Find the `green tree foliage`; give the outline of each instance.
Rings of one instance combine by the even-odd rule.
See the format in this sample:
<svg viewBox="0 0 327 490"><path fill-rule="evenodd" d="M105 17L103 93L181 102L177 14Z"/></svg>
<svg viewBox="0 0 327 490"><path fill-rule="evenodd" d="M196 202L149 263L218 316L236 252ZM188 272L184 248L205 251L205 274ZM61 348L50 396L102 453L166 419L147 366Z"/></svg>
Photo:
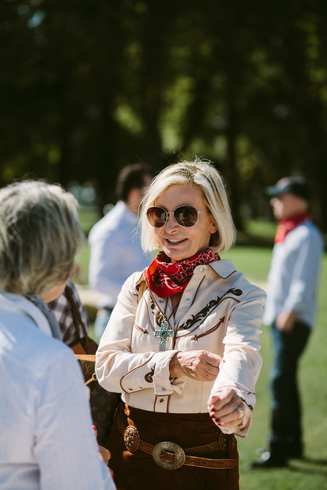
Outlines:
<svg viewBox="0 0 327 490"><path fill-rule="evenodd" d="M327 6L324 0L227 2L208 0L196 1L148 0L4 0L0 5L0 149L0 184L4 185L16 178L35 176L66 184L72 180L93 182L102 203L114 200L114 184L119 169L126 164L140 160L159 170L170 162L199 155L213 160L227 180L236 222L240 230L245 213L255 216L264 213L263 188L287 174L302 173L311 182L315 196L314 209L321 226L327 230L327 197L324 191L326 115Z"/></svg>

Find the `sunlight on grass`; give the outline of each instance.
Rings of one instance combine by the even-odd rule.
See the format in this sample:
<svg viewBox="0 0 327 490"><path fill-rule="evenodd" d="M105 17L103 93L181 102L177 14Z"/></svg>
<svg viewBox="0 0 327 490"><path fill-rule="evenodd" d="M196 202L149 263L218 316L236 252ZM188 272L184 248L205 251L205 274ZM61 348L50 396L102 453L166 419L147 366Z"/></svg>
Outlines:
<svg viewBox="0 0 327 490"><path fill-rule="evenodd" d="M250 282L256 283L264 283L266 282L269 269L271 255L271 251L270 249L255 247L247 247L235 246L231 249L222 255L222 259L231 259L235 265L236 269L242 271L245 276Z"/></svg>

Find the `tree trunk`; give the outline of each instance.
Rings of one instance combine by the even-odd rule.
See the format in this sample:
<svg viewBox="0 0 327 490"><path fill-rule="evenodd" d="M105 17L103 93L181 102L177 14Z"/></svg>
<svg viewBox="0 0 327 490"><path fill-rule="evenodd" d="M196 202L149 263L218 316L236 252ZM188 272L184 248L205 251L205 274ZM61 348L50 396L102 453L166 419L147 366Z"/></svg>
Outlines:
<svg viewBox="0 0 327 490"><path fill-rule="evenodd" d="M225 178L229 184L229 196L234 222L237 230L242 231L244 228L240 210L241 205L240 192L236 164L236 153L237 131L237 115L231 98L227 103L227 125L226 132L227 146L226 165Z"/></svg>

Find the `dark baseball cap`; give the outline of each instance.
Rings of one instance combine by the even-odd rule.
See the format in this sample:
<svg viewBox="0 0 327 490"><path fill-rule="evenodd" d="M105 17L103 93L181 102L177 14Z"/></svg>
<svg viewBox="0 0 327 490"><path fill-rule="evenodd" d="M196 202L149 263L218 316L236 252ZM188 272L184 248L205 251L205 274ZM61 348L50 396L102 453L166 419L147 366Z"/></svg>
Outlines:
<svg viewBox="0 0 327 490"><path fill-rule="evenodd" d="M306 180L301 177L285 177L278 181L275 186L273 186L266 188L266 194L272 197L277 196L283 193L289 193L299 197L306 200L310 200L310 192L308 184Z"/></svg>

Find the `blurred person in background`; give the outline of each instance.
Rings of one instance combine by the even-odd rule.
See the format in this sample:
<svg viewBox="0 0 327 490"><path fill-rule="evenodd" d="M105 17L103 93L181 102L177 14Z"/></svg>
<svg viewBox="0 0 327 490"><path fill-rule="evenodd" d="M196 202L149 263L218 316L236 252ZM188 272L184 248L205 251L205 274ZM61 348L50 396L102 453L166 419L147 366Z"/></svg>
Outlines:
<svg viewBox="0 0 327 490"><path fill-rule="evenodd" d="M99 449L106 462L101 459L93 428L88 399L88 388L84 386L81 370L71 349L62 342L60 329L53 313L44 304L58 297L63 291L72 268L76 250L83 236L77 213L77 203L74 197L59 186L40 182L28 181L9 186L0 190L0 403L1 410L0 425L0 488L26 490L61 490L82 489L113 490L115 486L106 463L110 453L103 448Z"/></svg>
<svg viewBox="0 0 327 490"><path fill-rule="evenodd" d="M274 361L271 377L271 385L273 400L271 422L270 449L262 454L258 460L252 463L252 468L264 468L285 466L289 458L303 458L303 445L301 421L301 406L297 380L298 363L307 343L314 324L316 305L316 295L323 245L321 234L311 221L309 209L309 188L306 181L299 177L288 177L279 180L275 186L267 188L267 194L272 197L270 201L278 224L267 287L267 299L264 312L263 323L271 326L274 346Z"/></svg>
<svg viewBox="0 0 327 490"><path fill-rule="evenodd" d="M237 490L239 486L238 456L236 436L245 437L250 427L255 399L255 385L261 366L259 338L265 292L250 284L229 260L221 260L218 253L227 251L234 241L235 230L222 178L211 163L196 160L168 166L154 180L143 199L140 215L143 251L161 250L149 267L130 276L124 284L98 348L96 368L99 383L109 391L122 393L123 401L116 412L113 425L106 446L112 453L110 464L118 490L146 489L167 490L167 488L213 490Z"/></svg>
<svg viewBox="0 0 327 490"><path fill-rule="evenodd" d="M150 262L150 258L143 253L139 236L135 233L138 223L138 213L139 205L145 191L150 184L153 176L151 170L143 164L132 164L122 169L118 177L116 188L118 203L103 218L94 225L89 234L90 253L89 272L89 280L90 286L101 294L97 305L98 311L95 323L95 336L100 339L104 331L117 300L118 295L126 279L134 272L146 268Z"/></svg>

